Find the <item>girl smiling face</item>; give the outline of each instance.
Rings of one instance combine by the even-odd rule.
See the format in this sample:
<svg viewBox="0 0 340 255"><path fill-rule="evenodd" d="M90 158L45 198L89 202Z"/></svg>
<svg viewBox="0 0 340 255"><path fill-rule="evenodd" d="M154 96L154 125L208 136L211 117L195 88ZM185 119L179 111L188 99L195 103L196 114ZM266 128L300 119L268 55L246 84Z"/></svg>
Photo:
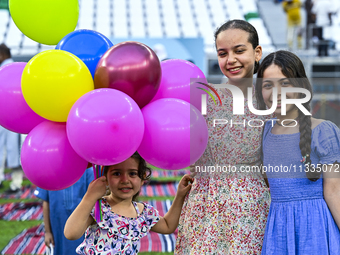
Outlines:
<svg viewBox="0 0 340 255"><path fill-rule="evenodd" d="M230 83L237 84L237 80L241 78L248 78L252 79L254 71L254 63L260 60L262 56L262 50L261 46L257 46L254 50L252 45L249 41L249 33L243 30L239 29L228 29L219 33L216 39L216 46L219 64L221 70L223 74L229 78Z"/></svg>
<svg viewBox="0 0 340 255"><path fill-rule="evenodd" d="M107 183L111 191L111 198L115 201L127 200L132 201L133 196L140 191L140 189L143 183L141 179L138 175L138 167L139 163L138 160L131 157L125 161L121 163L109 167L107 173Z"/></svg>

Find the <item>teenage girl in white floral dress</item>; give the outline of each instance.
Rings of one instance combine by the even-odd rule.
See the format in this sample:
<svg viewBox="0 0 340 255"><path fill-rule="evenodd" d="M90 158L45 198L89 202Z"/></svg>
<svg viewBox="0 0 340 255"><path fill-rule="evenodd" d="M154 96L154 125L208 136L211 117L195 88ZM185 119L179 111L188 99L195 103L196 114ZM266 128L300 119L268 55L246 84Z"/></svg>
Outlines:
<svg viewBox="0 0 340 255"><path fill-rule="evenodd" d="M220 68L224 75L228 77L228 83L236 86L241 89L245 97L245 104L244 115L233 115L233 99L230 91L225 89L216 89L222 101L222 106L216 106L212 100L208 100L208 106L206 118L209 130L209 142L205 153L195 165L204 171L204 166L230 166L235 172L199 172L195 177L192 189L185 202L181 216L175 254L184 255L195 254L199 255L206 254L233 254L248 255L261 254L265 226L270 203L269 190L261 173L241 173L246 167L257 166L261 165L261 140L262 128L249 126L261 126L259 119L263 120L269 118L264 116L258 116L250 112L247 105L247 87L253 87L253 75L258 67L258 62L262 56L262 48L258 44L258 36L254 27L246 21L240 20L231 20L220 27L215 34L215 39L218 58ZM227 124L213 126L213 119L221 119L228 120ZM255 94L253 91L253 104L256 108ZM248 121L257 119L249 124ZM230 126L230 119L234 124Z"/></svg>

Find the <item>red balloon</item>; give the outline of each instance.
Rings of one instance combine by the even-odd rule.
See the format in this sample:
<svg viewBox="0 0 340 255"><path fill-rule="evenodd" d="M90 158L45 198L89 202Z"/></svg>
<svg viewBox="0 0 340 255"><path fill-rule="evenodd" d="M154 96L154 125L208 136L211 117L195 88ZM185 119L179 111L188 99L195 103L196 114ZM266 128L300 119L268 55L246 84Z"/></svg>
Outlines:
<svg viewBox="0 0 340 255"><path fill-rule="evenodd" d="M156 54L147 46L138 42L122 42L110 48L102 57L98 63L95 74L94 79L95 88L111 88L119 90L130 96L138 105L141 108L148 104L156 94L160 84L161 78L161 68L159 60Z"/></svg>

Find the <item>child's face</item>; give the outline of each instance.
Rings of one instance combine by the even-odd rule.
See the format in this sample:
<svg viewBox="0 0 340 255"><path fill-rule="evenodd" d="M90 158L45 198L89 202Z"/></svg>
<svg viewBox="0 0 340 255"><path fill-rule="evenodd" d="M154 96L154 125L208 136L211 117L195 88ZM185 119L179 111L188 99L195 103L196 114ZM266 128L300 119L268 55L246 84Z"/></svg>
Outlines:
<svg viewBox="0 0 340 255"><path fill-rule="evenodd" d="M140 189L143 183L143 182L138 175L138 162L135 158L130 158L125 161L121 163L109 167L107 173L107 182L111 191L112 196L121 200L131 199Z"/></svg>
<svg viewBox="0 0 340 255"><path fill-rule="evenodd" d="M218 34L216 41L216 45L219 64L219 66L223 74L228 77L231 83L233 84L237 83L237 80L241 78L253 78L254 65L255 61L259 61L262 56L262 48L259 46L254 50L251 43L248 41L249 33L239 29L228 29ZM234 79L236 82L233 82Z"/></svg>
<svg viewBox="0 0 340 255"><path fill-rule="evenodd" d="M265 70L263 74L262 87L262 95L265 103L269 110L273 103L273 88L277 88L277 107L274 113L276 116L281 115L281 87L294 87L289 80L282 72L279 66L273 64L269 66ZM287 104L286 109L286 113L287 115L293 111L297 110L293 104ZM298 98L298 93L286 93L286 98L291 99Z"/></svg>

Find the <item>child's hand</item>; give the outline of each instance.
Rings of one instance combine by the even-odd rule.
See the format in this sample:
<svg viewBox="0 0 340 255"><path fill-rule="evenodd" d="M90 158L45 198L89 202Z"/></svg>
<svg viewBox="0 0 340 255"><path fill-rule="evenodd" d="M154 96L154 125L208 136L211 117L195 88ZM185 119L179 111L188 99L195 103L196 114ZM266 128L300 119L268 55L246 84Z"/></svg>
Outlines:
<svg viewBox="0 0 340 255"><path fill-rule="evenodd" d="M54 246L54 241L53 236L51 232L46 232L45 235L45 245L48 247L50 247L50 244L53 244Z"/></svg>
<svg viewBox="0 0 340 255"><path fill-rule="evenodd" d="M86 193L86 197L89 199L97 200L103 197L106 193L106 188L107 184L105 175L100 177L94 180L89 184L88 189Z"/></svg>
<svg viewBox="0 0 340 255"><path fill-rule="evenodd" d="M180 181L178 186L177 193L176 195L181 197L185 197L185 196L189 191L191 188L192 184L194 180L189 174L185 174Z"/></svg>

